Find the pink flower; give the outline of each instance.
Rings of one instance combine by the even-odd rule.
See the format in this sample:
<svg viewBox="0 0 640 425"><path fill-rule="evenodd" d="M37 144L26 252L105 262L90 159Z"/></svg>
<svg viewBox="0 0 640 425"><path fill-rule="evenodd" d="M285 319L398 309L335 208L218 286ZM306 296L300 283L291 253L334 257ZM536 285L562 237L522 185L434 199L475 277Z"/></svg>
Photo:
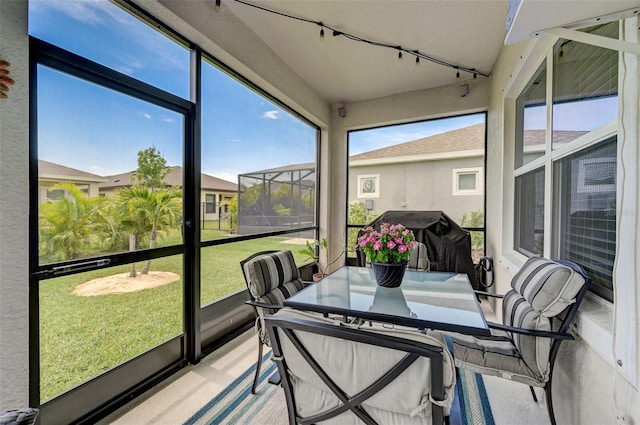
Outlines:
<svg viewBox="0 0 640 425"><path fill-rule="evenodd" d="M395 243L397 244L401 244L403 243L403 239L400 237L396 237L395 239Z"/></svg>
<svg viewBox="0 0 640 425"><path fill-rule="evenodd" d="M386 246L390 249L394 249L396 247L396 243L394 241L390 240L391 241L388 241Z"/></svg>
<svg viewBox="0 0 640 425"><path fill-rule="evenodd" d="M398 248L398 252L401 253L403 253L407 251L408 247L405 245L400 245Z"/></svg>
<svg viewBox="0 0 640 425"><path fill-rule="evenodd" d="M382 243L380 241L376 241L373 246L374 250L379 251L382 247Z"/></svg>

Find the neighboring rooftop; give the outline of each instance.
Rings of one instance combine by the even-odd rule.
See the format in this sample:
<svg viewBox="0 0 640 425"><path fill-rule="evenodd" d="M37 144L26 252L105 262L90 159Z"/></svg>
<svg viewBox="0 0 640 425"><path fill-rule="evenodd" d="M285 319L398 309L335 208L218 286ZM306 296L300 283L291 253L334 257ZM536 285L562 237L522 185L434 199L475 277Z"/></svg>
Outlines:
<svg viewBox="0 0 640 425"><path fill-rule="evenodd" d="M107 178L94 174L42 160L38 160L38 170L40 179L67 180L73 181L94 182L103 182L107 181Z"/></svg>
<svg viewBox="0 0 640 425"><path fill-rule="evenodd" d="M202 173L201 176L201 188L207 190L212 190L232 192L237 192L237 184L212 176ZM136 170L131 172L108 176L106 182L99 185L100 189L108 190L123 187L127 187L131 186L132 176L136 176ZM174 186L183 187L183 167L178 166L169 167L169 173L165 176L164 181L168 186Z"/></svg>
<svg viewBox="0 0 640 425"><path fill-rule="evenodd" d="M465 151L469 151L484 150L485 128L485 124L483 123L471 126L438 134L412 141L374 150L354 155L349 158L353 161L422 155L442 154Z"/></svg>

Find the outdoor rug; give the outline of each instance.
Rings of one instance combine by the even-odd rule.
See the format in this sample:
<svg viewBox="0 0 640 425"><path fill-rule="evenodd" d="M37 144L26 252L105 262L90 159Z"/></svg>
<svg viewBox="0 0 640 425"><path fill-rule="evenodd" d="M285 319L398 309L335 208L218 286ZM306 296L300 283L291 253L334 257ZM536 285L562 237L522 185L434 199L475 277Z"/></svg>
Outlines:
<svg viewBox="0 0 640 425"><path fill-rule="evenodd" d="M269 359L270 352L264 356L262 368L257 389L257 394L251 395L250 391L255 369L255 364L247 370L220 393L196 412L184 425L219 424L227 424L284 425L288 424L288 417L284 393L280 386L268 384L267 380L277 369L276 365ZM455 399L451 410L450 425L495 425L482 377L483 376L457 368L457 382Z"/></svg>

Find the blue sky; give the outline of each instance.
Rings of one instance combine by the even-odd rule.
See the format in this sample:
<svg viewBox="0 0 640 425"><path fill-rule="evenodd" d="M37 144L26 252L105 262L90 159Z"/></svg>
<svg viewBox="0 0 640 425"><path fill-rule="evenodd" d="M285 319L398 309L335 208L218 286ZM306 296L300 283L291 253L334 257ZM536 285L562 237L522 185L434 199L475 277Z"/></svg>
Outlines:
<svg viewBox="0 0 640 425"><path fill-rule="evenodd" d="M137 152L151 146L156 147L171 165L182 165L183 120L181 115L42 67L39 72L38 158L104 176L131 171L137 168ZM184 98L189 96L189 51L161 34L106 0L30 0L30 34ZM237 174L314 160L316 136L314 129L206 62L203 69L202 171L233 182L237 182ZM350 155L416 139L482 122L484 115L478 114L468 116L354 132L350 133ZM591 116L581 113L563 118L563 129L584 129L585 122L598 126L616 116L615 99L600 101L601 108L591 108ZM526 128L538 128L544 117L544 111L530 111Z"/></svg>
<svg viewBox="0 0 640 425"><path fill-rule="evenodd" d="M137 167L137 152L150 146L156 147L171 165L182 165L182 140L183 122L181 115L111 91L46 68L41 67L39 74L39 158L103 176L131 171ZM189 98L189 52L185 49L134 18L110 2L102 0L31 0L30 5L30 34L184 98ZM295 163L312 162L315 156L315 130L264 98L205 62L203 72L202 172L235 182L237 174ZM412 140L479 122L483 116L470 116L352 133L350 141L351 154Z"/></svg>

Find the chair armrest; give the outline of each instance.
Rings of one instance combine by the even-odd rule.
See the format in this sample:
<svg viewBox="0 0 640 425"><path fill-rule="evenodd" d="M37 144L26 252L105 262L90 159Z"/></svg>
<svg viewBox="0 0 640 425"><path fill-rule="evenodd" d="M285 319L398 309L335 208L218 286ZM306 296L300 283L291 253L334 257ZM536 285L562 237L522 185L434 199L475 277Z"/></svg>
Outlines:
<svg viewBox="0 0 640 425"><path fill-rule="evenodd" d="M487 323L489 328L496 329L519 334L530 336L541 337L545 337L554 339L567 340L573 340L575 339L573 335L567 333L563 333L548 331L544 331L529 329L518 328L506 325L489 322Z"/></svg>
<svg viewBox="0 0 640 425"><path fill-rule="evenodd" d="M489 292L484 291L474 290L474 293L477 295L482 295L495 298L503 298L504 296L505 295L499 294L497 294Z"/></svg>
<svg viewBox="0 0 640 425"><path fill-rule="evenodd" d="M269 309L280 309L284 307L283 305L275 304L271 304L263 303L252 300L249 300L245 301L245 304L250 305L254 307L259 307Z"/></svg>

